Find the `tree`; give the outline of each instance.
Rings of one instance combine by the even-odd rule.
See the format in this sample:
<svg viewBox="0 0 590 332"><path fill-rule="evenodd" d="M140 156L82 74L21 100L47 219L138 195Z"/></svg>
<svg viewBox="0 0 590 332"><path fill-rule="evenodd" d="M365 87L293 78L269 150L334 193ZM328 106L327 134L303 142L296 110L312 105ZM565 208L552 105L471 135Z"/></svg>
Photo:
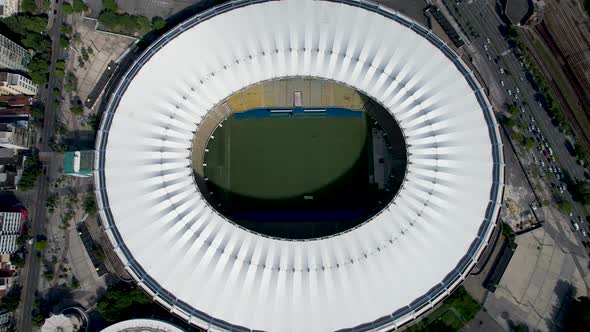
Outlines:
<svg viewBox="0 0 590 332"><path fill-rule="evenodd" d="M166 21L163 19L159 17L154 17L152 21L152 25L154 30L159 30L163 29L166 25Z"/></svg>
<svg viewBox="0 0 590 332"><path fill-rule="evenodd" d="M81 0L74 0L72 4L73 11L76 13L79 13L87 11L89 9L87 5Z"/></svg>
<svg viewBox="0 0 590 332"><path fill-rule="evenodd" d="M31 107L30 112L31 116L34 118L39 119L43 118L44 115L44 111L42 107Z"/></svg>
<svg viewBox="0 0 590 332"><path fill-rule="evenodd" d="M118 10L118 5L116 0L104 0L103 3L103 7L104 11L108 11L115 12Z"/></svg>
<svg viewBox="0 0 590 332"><path fill-rule="evenodd" d="M69 42L67 38L63 36L61 36L60 39L60 45L62 48L66 48L69 47Z"/></svg>
<svg viewBox="0 0 590 332"><path fill-rule="evenodd" d="M64 90L66 92L72 92L76 90L78 82L77 77L71 72L67 72L66 77L65 75Z"/></svg>
<svg viewBox="0 0 590 332"><path fill-rule="evenodd" d="M36 251L42 252L46 249L47 245L47 241L45 240L37 240L35 243L34 247Z"/></svg>
<svg viewBox="0 0 590 332"><path fill-rule="evenodd" d="M11 311L11 312L16 310L20 302L21 291L21 287L19 286L14 286L9 292L8 294L1 299L0 306L0 311Z"/></svg>
<svg viewBox="0 0 590 332"><path fill-rule="evenodd" d="M562 214L567 215L572 211L573 207L571 202L564 200L560 200L557 204L558 209Z"/></svg>
<svg viewBox="0 0 590 332"><path fill-rule="evenodd" d="M101 13L98 19L101 24L105 26L108 30L119 33L137 33L142 34L148 32L152 27L150 21L146 17L137 15L121 14L116 13L111 11L106 11Z"/></svg>
<svg viewBox="0 0 590 332"><path fill-rule="evenodd" d="M20 180L18 184L18 189L22 191L26 191L34 188L37 179L41 172L41 165L37 157L38 156L30 156L26 158L24 163L23 172Z"/></svg>
<svg viewBox="0 0 590 332"><path fill-rule="evenodd" d="M74 10L70 3L65 3L65 1L62 5L62 11L67 15L72 15L74 12Z"/></svg>
<svg viewBox="0 0 590 332"><path fill-rule="evenodd" d="M37 6L35 0L23 0L21 6L23 12L25 12L32 13L37 11Z"/></svg>
<svg viewBox="0 0 590 332"><path fill-rule="evenodd" d="M108 289L108 291L102 299L98 301L96 309L103 317L107 322L111 323L116 322L129 317L132 316L133 311L139 306L152 303L152 300L144 293L136 287L131 288L125 287L114 287Z"/></svg>
<svg viewBox="0 0 590 332"><path fill-rule="evenodd" d="M72 106L71 105L70 110L73 114L80 115L84 113L84 110L82 106L78 104L76 104Z"/></svg>
<svg viewBox="0 0 590 332"><path fill-rule="evenodd" d="M62 24L61 31L62 33L68 35L72 34L73 30L71 26L67 24L63 23L65 24Z"/></svg>
<svg viewBox="0 0 590 332"><path fill-rule="evenodd" d="M574 150L574 152L577 158L581 160L586 160L588 157L588 153L584 147L580 144L579 143L575 143Z"/></svg>
<svg viewBox="0 0 590 332"><path fill-rule="evenodd" d="M31 76L31 80L36 84L43 85L47 83L49 72L49 65L46 59L36 54L32 59L27 66L27 68Z"/></svg>
<svg viewBox="0 0 590 332"><path fill-rule="evenodd" d="M95 215L97 212L97 206L94 194L90 193L85 196L83 204L83 208L86 213L90 215Z"/></svg>
<svg viewBox="0 0 590 332"><path fill-rule="evenodd" d="M32 320L33 326L37 327L38 328L42 327L45 321L45 317L41 314L39 313L37 313L33 315Z"/></svg>
<svg viewBox="0 0 590 332"><path fill-rule="evenodd" d="M527 137L524 144L526 149L528 150L532 150L534 147L534 141L531 137Z"/></svg>

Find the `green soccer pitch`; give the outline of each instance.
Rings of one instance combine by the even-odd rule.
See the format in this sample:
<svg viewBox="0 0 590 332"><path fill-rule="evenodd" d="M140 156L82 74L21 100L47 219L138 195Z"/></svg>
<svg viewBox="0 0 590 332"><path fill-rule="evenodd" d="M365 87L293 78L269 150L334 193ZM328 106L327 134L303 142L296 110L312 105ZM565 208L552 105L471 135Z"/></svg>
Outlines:
<svg viewBox="0 0 590 332"><path fill-rule="evenodd" d="M368 150L370 136L367 116L363 113L357 117L312 117L296 118L289 117L275 118L256 118L238 119L234 115L222 122L222 126L216 129L207 147L205 175L209 183L218 188L217 193L223 195L223 204L233 207L251 209L272 209L329 208L349 203L355 203L360 192L367 186L369 161ZM346 193L354 195L356 199L346 198Z"/></svg>

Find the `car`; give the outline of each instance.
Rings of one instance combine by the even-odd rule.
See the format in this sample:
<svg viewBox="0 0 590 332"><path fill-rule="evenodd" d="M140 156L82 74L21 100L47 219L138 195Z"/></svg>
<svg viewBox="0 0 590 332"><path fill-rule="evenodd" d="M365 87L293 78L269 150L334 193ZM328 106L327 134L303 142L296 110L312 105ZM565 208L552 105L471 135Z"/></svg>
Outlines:
<svg viewBox="0 0 590 332"><path fill-rule="evenodd" d="M569 217L573 217L573 212L569 212Z"/></svg>
<svg viewBox="0 0 590 332"><path fill-rule="evenodd" d="M518 100L518 96L516 93L514 96L515 100Z"/></svg>
<svg viewBox="0 0 590 332"><path fill-rule="evenodd" d="M534 123L535 121L534 117L531 115L529 117L530 121Z"/></svg>
<svg viewBox="0 0 590 332"><path fill-rule="evenodd" d="M585 238L587 235L587 234L585 230L582 230L582 234Z"/></svg>
<svg viewBox="0 0 590 332"><path fill-rule="evenodd" d="M501 85L501 86L505 86L505 85L504 81L500 81Z"/></svg>
<svg viewBox="0 0 590 332"><path fill-rule="evenodd" d="M520 91L518 87L515 87L515 89L516 93L520 93Z"/></svg>
<svg viewBox="0 0 590 332"><path fill-rule="evenodd" d="M504 74L504 69L503 68L499 68L499 72L502 74Z"/></svg>
<svg viewBox="0 0 590 332"><path fill-rule="evenodd" d="M491 40L488 38L486 38L487 43L490 44L491 44Z"/></svg>
<svg viewBox="0 0 590 332"><path fill-rule="evenodd" d="M519 80L522 81L524 81L524 78L521 76L519 76Z"/></svg>
<svg viewBox="0 0 590 332"><path fill-rule="evenodd" d="M544 167L545 165L545 164L543 160L541 160L541 166Z"/></svg>
<svg viewBox="0 0 590 332"><path fill-rule="evenodd" d="M579 232L580 228L578 224L574 222L574 227L577 232L578 230Z"/></svg>
<svg viewBox="0 0 590 332"><path fill-rule="evenodd" d="M543 107L541 102L539 101L537 101L538 106L542 108Z"/></svg>
<svg viewBox="0 0 590 332"><path fill-rule="evenodd" d="M510 97L511 95L512 97L512 91L513 90L509 89L507 91Z"/></svg>
<svg viewBox="0 0 590 332"><path fill-rule="evenodd" d="M548 149L549 153L552 157L553 156L553 152L551 148L549 146Z"/></svg>

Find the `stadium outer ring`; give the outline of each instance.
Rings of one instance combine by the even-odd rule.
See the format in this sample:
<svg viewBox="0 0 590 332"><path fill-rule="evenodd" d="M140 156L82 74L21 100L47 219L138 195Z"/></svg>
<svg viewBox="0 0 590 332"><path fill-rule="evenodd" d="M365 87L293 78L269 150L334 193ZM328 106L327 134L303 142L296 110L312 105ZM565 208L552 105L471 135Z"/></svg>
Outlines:
<svg viewBox="0 0 590 332"><path fill-rule="evenodd" d="M357 331L397 329L426 312L449 295L465 278L486 248L496 223L503 195L504 167L500 134L491 106L483 93L483 89L460 57L441 40L412 20L391 9L362 0L328 0L332 2L337 2L371 11L397 22L417 33L438 48L459 70L473 91L483 111L492 144L493 172L493 183L483 223L479 227L478 235L469 247L468 251L447 276L437 285L411 303L387 316L345 330ZM277 0L236 0L210 9L192 17L169 31L146 49L121 78L109 101L101 120L100 128L97 133L94 178L99 214L108 237L124 266L141 288L152 296L154 300L178 316L197 326L211 330L251 331L250 329L217 319L188 305L159 285L142 267L135 259L123 240L112 215L106 190L105 166L106 148L109 133L115 112L124 93L132 80L147 61L168 42L186 30L200 23L231 10L247 6Z"/></svg>

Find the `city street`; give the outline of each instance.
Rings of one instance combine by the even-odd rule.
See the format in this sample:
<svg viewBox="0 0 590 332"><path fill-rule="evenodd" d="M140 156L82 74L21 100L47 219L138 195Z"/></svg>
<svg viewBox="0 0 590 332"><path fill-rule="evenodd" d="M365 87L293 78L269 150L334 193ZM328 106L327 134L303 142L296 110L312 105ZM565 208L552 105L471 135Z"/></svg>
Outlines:
<svg viewBox="0 0 590 332"><path fill-rule="evenodd" d="M64 53L60 43L61 26L63 18L60 4L52 1L55 10L58 14L49 16L50 26L48 33L52 40L52 50L49 80L46 88L40 95L45 104L45 118L44 127L41 133L41 140L38 146L43 167L43 174L38 181L34 200L36 204L29 205L29 213L31 217L31 233L33 237L45 233L46 214L45 207L49 186L46 179L56 177L58 171L52 165L53 154L48 145L54 131L56 110L54 110L52 92L55 87L61 85L55 74L55 68L56 62ZM30 245L22 276L23 287L21 297L21 305L17 322L17 331L31 331L33 302L39 279L41 263L41 258L36 255L34 248Z"/></svg>

